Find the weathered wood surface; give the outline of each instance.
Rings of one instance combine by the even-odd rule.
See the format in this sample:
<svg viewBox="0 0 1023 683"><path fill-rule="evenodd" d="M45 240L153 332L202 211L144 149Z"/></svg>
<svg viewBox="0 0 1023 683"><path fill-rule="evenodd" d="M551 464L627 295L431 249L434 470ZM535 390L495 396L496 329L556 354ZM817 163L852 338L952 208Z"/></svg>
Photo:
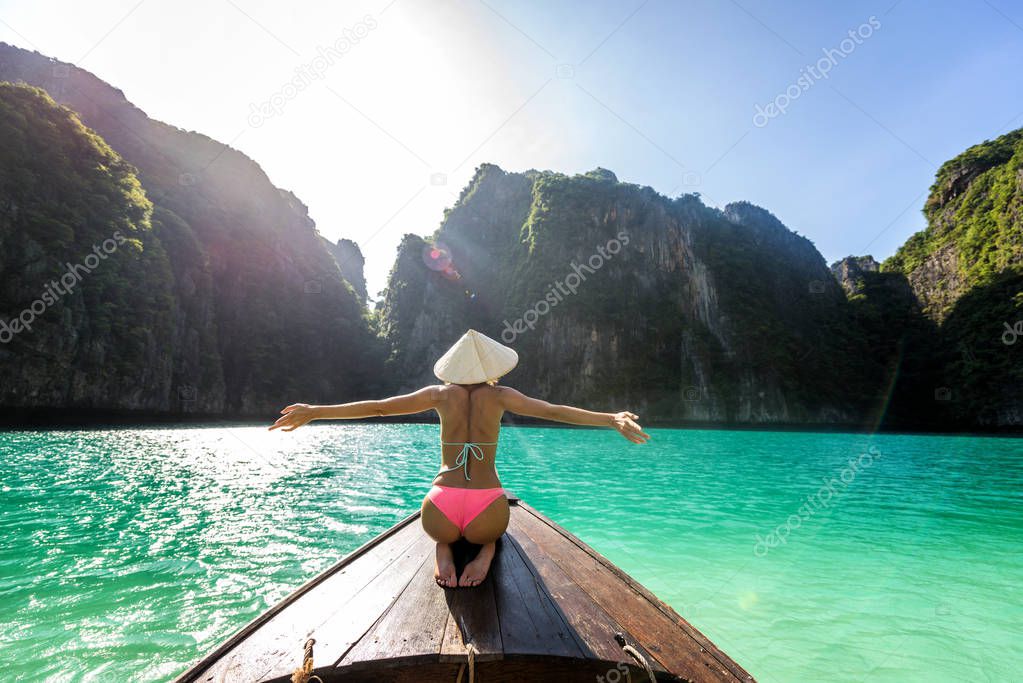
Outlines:
<svg viewBox="0 0 1023 683"><path fill-rule="evenodd" d="M752 677L681 617L601 555L533 509L513 498L508 533L502 538L488 579L476 588L441 589L433 581L433 544L420 528L416 513L358 550L247 626L178 679L178 683L285 682L301 663L303 643L314 637L315 672L325 681L453 681L472 653L477 682L523 680L631 680L645 680L646 674L614 639L619 633L645 656L660 681L753 681Z"/></svg>

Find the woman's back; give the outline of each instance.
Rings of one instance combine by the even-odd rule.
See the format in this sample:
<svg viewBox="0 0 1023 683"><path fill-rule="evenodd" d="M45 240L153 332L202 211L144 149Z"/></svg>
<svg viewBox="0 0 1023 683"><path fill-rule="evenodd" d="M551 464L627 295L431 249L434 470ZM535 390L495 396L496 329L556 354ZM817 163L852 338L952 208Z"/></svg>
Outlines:
<svg viewBox="0 0 1023 683"><path fill-rule="evenodd" d="M501 420L504 411L500 399L500 389L486 384L469 386L459 385L448 385L438 388L442 395L436 409L441 419L442 460L444 468L452 468L461 465L459 469L439 475L437 483L446 486L480 488L500 486L494 463ZM464 475L467 468L471 479L467 480ZM457 462L464 452L465 458L462 463ZM466 443L475 445L466 448Z"/></svg>
<svg viewBox="0 0 1023 683"><path fill-rule="evenodd" d="M498 388L483 384L468 387L461 385L447 385L439 389L444 395L438 406L437 411L441 419L441 439L445 442L493 442L497 439L501 418L504 412L498 399Z"/></svg>

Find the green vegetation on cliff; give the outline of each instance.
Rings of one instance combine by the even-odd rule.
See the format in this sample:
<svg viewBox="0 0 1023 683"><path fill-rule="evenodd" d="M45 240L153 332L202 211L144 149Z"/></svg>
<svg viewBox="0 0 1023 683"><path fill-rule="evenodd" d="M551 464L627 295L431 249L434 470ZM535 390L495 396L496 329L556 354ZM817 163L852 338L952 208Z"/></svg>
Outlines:
<svg viewBox="0 0 1023 683"><path fill-rule="evenodd" d="M545 171L511 173L483 164L431 239L405 236L381 307L382 327L393 350L392 367L403 388L430 381L426 359L438 355L456 332L472 326L515 347L524 361L507 379L511 384L550 399L610 408L632 404L652 418L742 422L844 422L859 414L870 397L860 360L866 353L857 336L848 332L850 309L819 254L807 240L791 233L767 212L747 204L734 204L724 212L704 206L695 195L669 199L648 188L621 182L605 169L574 176ZM427 266L431 250L450 260L449 269Z"/></svg>
<svg viewBox="0 0 1023 683"><path fill-rule="evenodd" d="M697 194L666 198L650 188L621 182L605 168L574 176L548 171L509 172L483 164L431 237L405 236L375 317L367 312L361 253L352 241L324 241L299 197L274 187L255 162L216 141L150 119L107 84L72 66L60 79L46 57L0 44L0 78L43 86L0 85L0 268L4 272L0 320L10 321L30 309L49 283L111 239L116 247L69 294L54 298L21 334L0 335L0 402L4 407L85 408L263 416L288 401L335 402L433 382L431 363L469 326L514 346L523 360L506 381L540 397L605 409L631 408L651 419L738 423L834 424L938 429L1023 424L1023 338L1016 338L1023 321L1023 131L976 146L942 166L924 210L929 224L879 269L871 257L847 258L829 270L815 247L765 210L742 201L719 210L704 205Z"/></svg>
<svg viewBox="0 0 1023 683"><path fill-rule="evenodd" d="M1023 128L972 147L940 167L924 208L927 228L911 237L882 267L882 273L867 273L866 283L852 298L859 314L858 322L880 354L898 349L899 377L893 408L909 424L945 427L952 425L970 426L1017 425L1023 423L1023 400L1017 390L1023 380L1023 339L1008 344L1023 317Z"/></svg>
<svg viewBox="0 0 1023 683"><path fill-rule="evenodd" d="M908 275L922 267L937 251L952 248L961 281L961 291L992 281L1006 270L1023 268L1023 128L972 147L940 167L924 208L929 227L913 236L882 266L884 270L901 272Z"/></svg>
<svg viewBox="0 0 1023 683"><path fill-rule="evenodd" d="M61 347L87 340L90 351L106 357L102 378L80 352L68 358L52 392L45 394L31 387L6 393L8 407L85 407L179 413L269 415L284 403L300 400L329 402L379 393L384 348L366 309L359 251L349 241L333 246L323 240L304 205L294 194L275 188L257 164L241 153L206 137L152 120L124 98L123 93L70 64L57 76L53 59L0 43L0 80L21 81L40 87L75 113L79 136L108 150L108 158L83 157L75 131L32 124L33 116L9 107L5 140L31 139L33 145L55 150L34 160L18 156L3 167L14 190L25 195L14 203L38 241L23 242L34 249L14 268L24 280L25 295L46 283L32 263L66 258L61 245L71 239L72 246L91 240L95 225L76 222L78 214L107 211L106 230L127 222L139 235L126 234L141 256L121 273L110 273L116 288L98 276L83 285L83 296L97 299L88 319L63 316L64 332L32 336L40 346ZM110 186L92 187L75 175L76 163L111 174ZM143 340L148 344L143 367L123 365L134 355L119 356L120 349L136 349ZM48 183L51 176L63 179L60 197ZM5 286L5 296L17 296L15 288ZM149 325L149 310L161 310Z"/></svg>
<svg viewBox="0 0 1023 683"><path fill-rule="evenodd" d="M0 83L0 187L0 267L5 279L0 295L0 317L8 329L25 327L4 339L3 354L17 354L19 363L3 363L3 401L35 395L41 403L64 397L86 406L101 403L107 390L132 395L158 387L167 369L151 362L170 335L171 296L168 258L151 225L152 208L132 168L70 111L56 104L44 91L31 87Z"/></svg>

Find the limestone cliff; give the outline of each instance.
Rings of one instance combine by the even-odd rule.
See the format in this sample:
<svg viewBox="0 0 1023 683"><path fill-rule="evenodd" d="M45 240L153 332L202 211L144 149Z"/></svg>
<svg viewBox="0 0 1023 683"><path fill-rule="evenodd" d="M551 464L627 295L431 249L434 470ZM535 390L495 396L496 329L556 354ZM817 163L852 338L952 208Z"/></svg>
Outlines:
<svg viewBox="0 0 1023 683"><path fill-rule="evenodd" d="M173 374L173 363L165 350L174 332L172 321L176 312L168 256L152 224L153 205L148 201L132 168L75 117L39 90L0 82L0 246L0 272L4 282L0 295L0 405L165 409Z"/></svg>
<svg viewBox="0 0 1023 683"><path fill-rule="evenodd" d="M865 279L868 273L875 273L879 271L880 265L871 255L861 257L849 256L831 265L832 273L849 296L853 296L863 288Z"/></svg>
<svg viewBox="0 0 1023 683"><path fill-rule="evenodd" d="M160 319L172 329L169 339L154 352L153 366L170 368L170 380L146 384L128 398L112 387L98 390L95 400L79 401L69 388L60 400L31 391L8 396L9 406L99 407L209 414L266 415L287 400L325 401L377 392L382 348L375 337L361 293L347 280L298 197L274 187L257 164L239 152L198 133L184 131L152 119L125 99L123 94L87 72L38 54L0 43L0 80L24 82L42 88L109 144L118 157L131 164L151 209L147 237L162 248L173 311ZM31 136L41 134L14 111L4 124ZM357 285L363 279L356 260L344 265ZM67 383L104 384L93 372L79 377ZM41 381L60 385L59 374L75 370L74 362L69 369L50 368L54 376ZM49 212L60 206L51 195L39 205ZM131 309L116 309L126 319L133 317Z"/></svg>
<svg viewBox="0 0 1023 683"><path fill-rule="evenodd" d="M504 381L539 397L605 409L628 408L654 419L740 424L834 424L922 429L965 429L1023 425L1023 130L974 147L941 167L924 210L929 226L879 267L872 257L848 257L829 268L813 245L765 210L742 201L720 210L704 205L697 194L668 198L646 187L621 182L606 168L575 176L546 171L509 172L483 164L430 237L405 235L375 315L368 312L363 256L354 242L324 240L298 196L274 186L255 162L217 141L152 120L114 89L82 69L0 43L0 79L38 86L0 84L0 409L124 411L170 414L269 416L284 400L339 401L432 383L431 363L469 326L515 346L523 361ZM94 264L63 294L55 288L86 257Z"/></svg>
<svg viewBox="0 0 1023 683"><path fill-rule="evenodd" d="M628 407L651 418L746 423L856 423L869 403L871 389L862 372L865 350L856 336L837 333L852 320L849 306L822 257L809 241L790 232L767 211L742 202L720 211L707 207L693 194L670 200L645 187L622 183L604 169L573 177L551 172L507 173L494 165L481 166L435 235L428 239L405 236L382 305L382 329L392 347L391 369L404 389L432 380L428 363L469 326L516 347L523 361L505 381L528 392L557 402L573 402L607 409Z"/></svg>
<svg viewBox="0 0 1023 683"><path fill-rule="evenodd" d="M878 348L897 354L898 379L890 406L908 425L942 428L1008 427L1023 425L1023 398L1018 390L1023 383L1023 129L974 146L941 166L924 207L927 228L911 237L876 273L859 273L866 286L851 292L859 323ZM850 272L848 259L836 267Z"/></svg>
<svg viewBox="0 0 1023 683"><path fill-rule="evenodd" d="M343 238L334 243L324 238L324 245L334 258L336 263L343 278L350 283L361 301L365 302L367 298L367 286L364 274L365 259L359 247L354 241Z"/></svg>
<svg viewBox="0 0 1023 683"><path fill-rule="evenodd" d="M971 289L989 283L1006 273L1023 271L1023 128L970 148L960 155L941 165L923 210L928 222L926 229L912 236L883 266L885 270L903 273L908 278L927 315L939 322L949 315L956 302Z"/></svg>

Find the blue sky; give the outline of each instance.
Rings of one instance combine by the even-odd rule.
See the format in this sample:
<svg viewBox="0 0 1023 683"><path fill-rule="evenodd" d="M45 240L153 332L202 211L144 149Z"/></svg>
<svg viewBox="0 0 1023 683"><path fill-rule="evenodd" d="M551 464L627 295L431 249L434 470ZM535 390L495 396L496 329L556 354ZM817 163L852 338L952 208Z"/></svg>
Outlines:
<svg viewBox="0 0 1023 683"><path fill-rule="evenodd" d="M228 142L260 163L273 181L305 200L323 235L355 239L366 253L370 293L383 287L402 233L431 234L478 164L491 161L510 171L537 168L573 173L606 166L626 181L649 185L666 195L697 190L711 206L746 199L773 211L787 226L812 239L829 262L848 254L887 256L924 223L919 212L938 165L969 146L1023 125L1023 92L1018 83L1023 57L1023 5L1005 0L814 2L739 0L568 2L480 0L305 2L113 0L91 3L0 0L0 39L81 65L122 90L152 117ZM754 123L754 114L794 87L785 112ZM827 77L805 72L828 51L834 56ZM313 69L320 75L295 90L287 85ZM338 49L332 63L314 62L319 49ZM269 115L252 115L271 98L280 105Z"/></svg>

